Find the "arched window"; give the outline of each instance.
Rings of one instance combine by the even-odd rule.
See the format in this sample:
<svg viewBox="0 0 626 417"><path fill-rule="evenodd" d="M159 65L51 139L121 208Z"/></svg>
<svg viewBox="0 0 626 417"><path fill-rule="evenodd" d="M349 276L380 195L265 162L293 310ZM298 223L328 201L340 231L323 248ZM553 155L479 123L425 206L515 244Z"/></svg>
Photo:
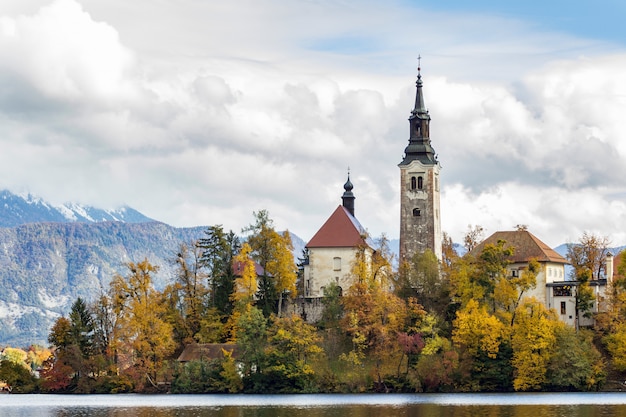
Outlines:
<svg viewBox="0 0 626 417"><path fill-rule="evenodd" d="M419 176L417 180L417 188L421 190L422 188L423 190L423 177L421 176Z"/></svg>
<svg viewBox="0 0 626 417"><path fill-rule="evenodd" d="M415 190L417 186L417 182L416 177L412 176L414 177L411 177L411 190Z"/></svg>
<svg viewBox="0 0 626 417"><path fill-rule="evenodd" d="M419 208L414 208L413 211L413 215L414 217L418 217L421 216L421 212Z"/></svg>

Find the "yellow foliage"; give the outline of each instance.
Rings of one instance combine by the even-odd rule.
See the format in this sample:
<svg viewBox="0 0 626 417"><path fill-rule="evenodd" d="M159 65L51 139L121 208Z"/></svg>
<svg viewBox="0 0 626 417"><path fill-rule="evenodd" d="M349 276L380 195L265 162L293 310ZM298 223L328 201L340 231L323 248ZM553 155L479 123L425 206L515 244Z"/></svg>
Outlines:
<svg viewBox="0 0 626 417"><path fill-rule="evenodd" d="M246 243L244 243L239 254L234 258L234 262L241 265L241 275L235 279L235 289L232 295L233 300L238 304L251 305L258 288L256 271L254 263L250 256L251 252L251 247Z"/></svg>
<svg viewBox="0 0 626 417"><path fill-rule="evenodd" d="M454 322L453 339L454 343L458 346L464 347L472 357L476 357L479 351L484 351L490 358L495 358L499 350L500 344L506 333L506 327L494 316L489 314L484 306L479 306L478 302L470 299L465 308L457 312L457 317Z"/></svg>
<svg viewBox="0 0 626 417"><path fill-rule="evenodd" d="M565 325L555 315L553 311L547 310L543 304L533 299L529 299L517 308L516 315L516 320L512 330L511 344L513 351L512 364L515 370L515 377L513 383L514 389L518 391L538 390L546 380L546 373L548 364L555 351L556 337L556 330Z"/></svg>

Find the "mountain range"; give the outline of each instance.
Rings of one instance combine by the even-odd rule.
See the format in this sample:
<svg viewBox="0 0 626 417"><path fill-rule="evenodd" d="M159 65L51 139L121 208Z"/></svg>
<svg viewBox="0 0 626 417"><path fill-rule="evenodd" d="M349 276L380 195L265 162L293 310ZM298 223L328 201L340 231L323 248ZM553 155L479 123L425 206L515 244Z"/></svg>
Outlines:
<svg viewBox="0 0 626 417"><path fill-rule="evenodd" d="M78 296L90 302L105 290L114 274L127 275L127 262L137 262L147 259L159 268L153 279L156 289L163 289L174 277L174 259L182 243L189 243L205 236L206 226L178 228L156 221L129 207L107 210L73 203L54 205L30 194L20 195L5 190L0 192L0 346L26 347L31 344L47 345L47 337L51 326L60 315L66 315ZM305 243L297 236L292 234L295 256L301 256Z"/></svg>
<svg viewBox="0 0 626 417"><path fill-rule="evenodd" d="M128 207L115 210L105 210L77 204L53 205L31 195L20 196L3 190L0 194L0 345L23 347L33 343L47 345L47 336L51 325L61 314L66 314L78 296L91 301L108 287L109 280L117 273L125 275L127 262L138 262L146 258L160 269L154 278L156 286L163 288L173 275L173 259L181 243L194 241L204 235L205 227L177 228L155 221Z"/></svg>

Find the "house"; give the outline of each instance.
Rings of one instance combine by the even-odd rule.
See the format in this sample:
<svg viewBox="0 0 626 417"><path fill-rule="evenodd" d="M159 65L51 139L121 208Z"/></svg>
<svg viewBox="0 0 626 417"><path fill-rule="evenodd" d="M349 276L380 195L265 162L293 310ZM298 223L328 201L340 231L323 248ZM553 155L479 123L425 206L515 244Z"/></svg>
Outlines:
<svg viewBox="0 0 626 417"><path fill-rule="evenodd" d="M513 247L514 251L510 258L507 267L507 274L512 277L521 276L527 268L529 262L533 259L540 263L540 270L536 278L536 287L526 292L525 297L533 297L542 302L547 308L555 310L562 321L572 326L593 324L591 320L581 316L578 323L576 319L576 291L578 283L567 279L565 267L569 262L563 257L527 230L518 230L514 231L497 231L474 248L470 253L475 256L479 255L487 244L496 244L500 241L505 241L505 248ZM605 290L606 284L606 279L604 283L598 282L591 283L600 301ZM597 302L594 307L596 310L599 303Z"/></svg>

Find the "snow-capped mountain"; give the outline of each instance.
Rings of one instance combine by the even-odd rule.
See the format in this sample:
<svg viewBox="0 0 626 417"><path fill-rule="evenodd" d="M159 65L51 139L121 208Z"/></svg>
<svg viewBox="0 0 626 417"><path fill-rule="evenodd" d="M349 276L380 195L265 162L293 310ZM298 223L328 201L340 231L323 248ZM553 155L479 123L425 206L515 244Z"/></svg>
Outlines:
<svg viewBox="0 0 626 417"><path fill-rule="evenodd" d="M30 194L22 195L15 194L7 190L2 190L0 194L0 227L14 227L22 224L51 222L60 223L74 222L91 223L110 221L118 221L126 223L141 223L154 221L130 207L123 207L113 210L105 210L89 206L72 203L61 205L52 205L42 199Z"/></svg>

